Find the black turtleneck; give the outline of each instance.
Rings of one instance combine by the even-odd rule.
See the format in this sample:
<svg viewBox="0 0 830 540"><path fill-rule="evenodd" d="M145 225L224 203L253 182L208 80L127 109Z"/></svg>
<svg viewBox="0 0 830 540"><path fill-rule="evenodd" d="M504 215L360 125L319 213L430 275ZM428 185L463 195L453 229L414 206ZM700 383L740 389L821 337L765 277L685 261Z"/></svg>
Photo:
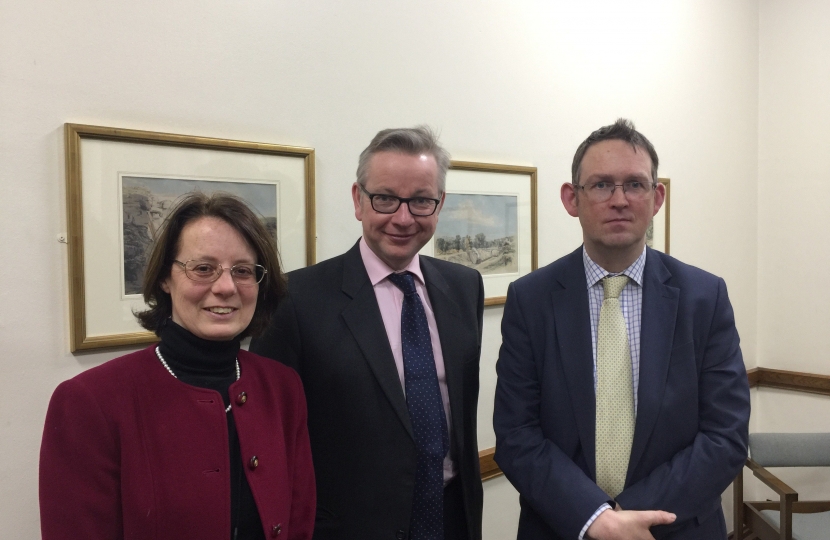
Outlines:
<svg viewBox="0 0 830 540"><path fill-rule="evenodd" d="M239 339L227 341L213 341L201 339L169 319L159 333L161 339L159 350L176 377L184 383L194 386L218 391L222 398L226 408L230 402L229 387L236 379L236 360L240 345ZM251 491L244 473L238 436L236 431L233 414L226 414L228 426L230 458L231 510L231 540L265 540L263 526Z"/></svg>

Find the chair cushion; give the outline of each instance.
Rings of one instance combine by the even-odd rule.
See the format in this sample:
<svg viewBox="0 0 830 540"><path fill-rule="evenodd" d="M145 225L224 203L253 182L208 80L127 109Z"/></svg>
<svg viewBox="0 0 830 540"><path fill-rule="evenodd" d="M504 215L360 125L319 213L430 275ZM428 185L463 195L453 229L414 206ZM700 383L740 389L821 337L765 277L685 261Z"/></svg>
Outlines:
<svg viewBox="0 0 830 540"><path fill-rule="evenodd" d="M830 510L829 512L807 513L793 513L793 540L826 540L830 534ZM768 519L778 527L780 524L780 513L776 510L762 510L761 513Z"/></svg>
<svg viewBox="0 0 830 540"><path fill-rule="evenodd" d="M761 466L768 467L797 467L830 466L830 433L754 433L749 435L750 457Z"/></svg>

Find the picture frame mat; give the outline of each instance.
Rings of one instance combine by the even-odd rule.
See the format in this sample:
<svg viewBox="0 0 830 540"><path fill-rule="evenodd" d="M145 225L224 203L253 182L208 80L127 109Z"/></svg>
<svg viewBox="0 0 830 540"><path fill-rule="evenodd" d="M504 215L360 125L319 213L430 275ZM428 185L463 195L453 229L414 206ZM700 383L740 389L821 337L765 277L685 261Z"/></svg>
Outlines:
<svg viewBox="0 0 830 540"><path fill-rule="evenodd" d="M84 180L84 251L86 318L87 336L94 337L104 335L142 331L132 312L146 308L142 298L121 298L122 261L121 257L122 211L119 182L111 181L128 171L139 176L170 177L187 177L218 181L236 177L241 169L245 171L245 180L278 185L285 194L278 198L280 251L286 270L302 267L305 261L305 252L303 227L305 204L285 204L293 197L304 198L303 190L291 185L290 177L303 177L303 162L290 157L235 153L213 150L147 145L92 139L81 144L82 176ZM188 171L205 171L197 176L184 173ZM152 171L147 169L147 163L153 163Z"/></svg>

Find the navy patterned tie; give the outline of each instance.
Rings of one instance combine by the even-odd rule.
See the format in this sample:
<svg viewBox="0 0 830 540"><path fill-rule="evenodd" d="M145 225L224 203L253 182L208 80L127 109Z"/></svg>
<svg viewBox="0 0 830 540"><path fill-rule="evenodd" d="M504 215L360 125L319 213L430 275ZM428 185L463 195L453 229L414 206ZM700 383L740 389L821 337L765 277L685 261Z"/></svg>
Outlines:
<svg viewBox="0 0 830 540"><path fill-rule="evenodd" d="M389 280L404 293L401 321L401 330L406 400L417 447L417 461L411 529L411 540L443 540L443 460L449 449L449 439L445 413L440 392L429 330L424 308L416 291L413 274L407 272L388 276Z"/></svg>

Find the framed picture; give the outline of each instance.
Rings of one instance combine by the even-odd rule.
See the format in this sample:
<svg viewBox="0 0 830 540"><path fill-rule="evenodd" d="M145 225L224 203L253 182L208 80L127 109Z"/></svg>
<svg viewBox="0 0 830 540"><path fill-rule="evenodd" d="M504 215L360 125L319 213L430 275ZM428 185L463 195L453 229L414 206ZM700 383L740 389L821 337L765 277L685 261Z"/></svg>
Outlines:
<svg viewBox="0 0 830 540"><path fill-rule="evenodd" d="M646 235L646 241L648 246L659 251L669 254L670 244L670 179L666 178L658 178L658 182L665 186L665 200L660 210L653 218Z"/></svg>
<svg viewBox="0 0 830 540"><path fill-rule="evenodd" d="M315 254L314 149L86 125L65 124L65 137L71 326L71 351L155 342L156 336L140 327L132 313L145 309L141 288L148 255L156 234L179 197L192 191L233 193L248 202L275 237L283 267L287 271L314 264Z"/></svg>
<svg viewBox="0 0 830 540"><path fill-rule="evenodd" d="M533 167L452 161L446 180L446 195L433 239L422 249L421 253L477 269L482 275L486 294L485 305L496 305L505 303L507 288L511 282L537 268L538 262L537 235L537 169Z"/></svg>

